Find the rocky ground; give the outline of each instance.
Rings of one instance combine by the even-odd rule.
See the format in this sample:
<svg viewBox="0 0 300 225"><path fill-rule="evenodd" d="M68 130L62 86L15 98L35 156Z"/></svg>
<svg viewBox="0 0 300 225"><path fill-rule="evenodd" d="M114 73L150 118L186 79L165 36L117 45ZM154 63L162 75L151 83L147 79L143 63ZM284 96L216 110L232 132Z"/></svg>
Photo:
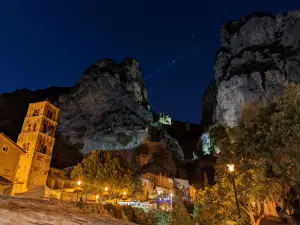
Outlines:
<svg viewBox="0 0 300 225"><path fill-rule="evenodd" d="M55 225L78 225L82 224L105 225L135 225L132 223L121 220L118 220L114 218L104 215L99 216L99 214L93 215L82 210L76 207L74 203L65 202L56 200L35 200L31 199L9 198L0 196L0 224L4 224L11 225L20 224L27 225L32 224Z"/></svg>

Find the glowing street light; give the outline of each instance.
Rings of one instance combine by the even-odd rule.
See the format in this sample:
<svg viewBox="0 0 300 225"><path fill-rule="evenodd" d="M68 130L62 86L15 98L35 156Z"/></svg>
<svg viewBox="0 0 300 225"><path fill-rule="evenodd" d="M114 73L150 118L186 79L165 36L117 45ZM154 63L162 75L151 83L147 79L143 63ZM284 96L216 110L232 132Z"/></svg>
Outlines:
<svg viewBox="0 0 300 225"><path fill-rule="evenodd" d="M228 167L228 171L231 173L232 172L234 172L234 164L228 164L227 167Z"/></svg>
<svg viewBox="0 0 300 225"><path fill-rule="evenodd" d="M77 191L76 190L77 193L77 202L78 200L79 190L80 190L79 186L80 186L82 182L79 180L78 182L77 180L78 190L76 187Z"/></svg>
<svg viewBox="0 0 300 225"><path fill-rule="evenodd" d="M105 189L106 193L108 191L108 187L105 187L104 191Z"/></svg>
<svg viewBox="0 0 300 225"><path fill-rule="evenodd" d="M123 193L123 194L125 197L127 193L126 192L125 190Z"/></svg>
<svg viewBox="0 0 300 225"><path fill-rule="evenodd" d="M100 199L99 198L99 195L96 195L96 200Z"/></svg>
<svg viewBox="0 0 300 225"><path fill-rule="evenodd" d="M227 164L229 175L231 179L231 180L234 190L235 197L237 209L238 218L241 218L240 210L237 196L237 193L234 180L234 176L232 175L234 171L234 164Z"/></svg>

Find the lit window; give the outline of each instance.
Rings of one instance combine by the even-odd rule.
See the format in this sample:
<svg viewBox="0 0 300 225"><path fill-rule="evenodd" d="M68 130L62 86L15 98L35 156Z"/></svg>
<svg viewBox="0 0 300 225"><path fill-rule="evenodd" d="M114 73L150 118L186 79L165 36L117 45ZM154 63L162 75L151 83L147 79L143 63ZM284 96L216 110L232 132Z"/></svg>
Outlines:
<svg viewBox="0 0 300 225"><path fill-rule="evenodd" d="M2 151L7 153L8 151L8 146L3 146L2 149Z"/></svg>

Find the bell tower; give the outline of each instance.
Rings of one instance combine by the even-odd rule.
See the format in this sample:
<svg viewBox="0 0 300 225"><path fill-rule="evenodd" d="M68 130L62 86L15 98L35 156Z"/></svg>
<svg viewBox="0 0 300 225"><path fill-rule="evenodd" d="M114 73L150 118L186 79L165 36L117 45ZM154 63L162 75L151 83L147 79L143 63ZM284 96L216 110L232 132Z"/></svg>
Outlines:
<svg viewBox="0 0 300 225"><path fill-rule="evenodd" d="M20 157L19 163L16 175L16 184L14 189L14 193L20 193L25 192L35 186L45 185L47 180L55 139L55 134L57 125L59 109L47 100L41 102L28 104L29 106L22 128L21 132L18 137L17 144L27 152Z"/></svg>

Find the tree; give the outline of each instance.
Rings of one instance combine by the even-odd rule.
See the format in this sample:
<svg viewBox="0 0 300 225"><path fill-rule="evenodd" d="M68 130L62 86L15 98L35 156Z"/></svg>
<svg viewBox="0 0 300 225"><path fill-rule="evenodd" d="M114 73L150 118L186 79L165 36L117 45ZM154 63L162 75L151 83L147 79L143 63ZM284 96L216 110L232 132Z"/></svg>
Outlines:
<svg viewBox="0 0 300 225"><path fill-rule="evenodd" d="M217 182L213 187L198 191L196 199L201 206L200 213L200 222L210 224L220 224L228 220L233 220L238 221L242 224L248 224L249 222L253 225L259 224L264 215L263 208L263 202L268 199L270 194L274 196L278 196L278 183L270 179L265 176L265 166L263 162L248 162L247 159L238 161L233 157L229 155L229 157L220 156L217 163L216 172L217 170L216 178ZM230 176L234 176L236 188L238 195L238 200L242 218L238 220L235 198ZM227 166L229 162L234 164L236 168L234 174L229 174Z"/></svg>
<svg viewBox="0 0 300 225"><path fill-rule="evenodd" d="M300 185L299 180L295 179L295 172L299 164L300 144L300 85L290 84L285 89L283 95L275 98L274 102L267 106L257 103L248 104L244 109L239 127L240 132L238 137L239 141L239 148L237 153L242 156L247 157L254 160L259 159L265 160L269 165L269 175L281 179L282 184L293 182Z"/></svg>
<svg viewBox="0 0 300 225"><path fill-rule="evenodd" d="M180 201L176 200L173 204L171 223L173 225L184 225L182 224L188 225L192 225L192 222L191 217L187 211L187 210L184 206Z"/></svg>
<svg viewBox="0 0 300 225"><path fill-rule="evenodd" d="M234 164L236 169L234 175L235 178L239 204L242 212L242 217L238 222L245 223L258 224L264 214L262 205L264 201L273 196L277 196L274 200L285 192L280 188L300 183L295 175L299 167L300 143L300 85L289 84L286 87L282 96L276 97L272 103L268 105L264 105L260 103L250 103L244 107L240 123L236 128L227 128L220 125L216 125L210 128L209 132L212 139L213 147L221 149L217 159L216 174L216 178L217 182L215 186L198 192L197 199L201 207L201 214L200 218L204 224L207 221L218 223L231 219L239 220L236 216L236 208L234 195L232 186L227 169L227 164Z"/></svg>
<svg viewBox="0 0 300 225"><path fill-rule="evenodd" d="M100 151L94 150L92 153L82 160L82 162L77 165L72 172L71 177L74 179L79 179L82 181L83 189L84 193L99 194L103 193L105 187L109 187L109 193L113 196L119 196L124 190L128 193L134 193L138 188L140 183L139 178L133 168L131 168L122 160L118 157L113 156L112 152L106 151Z"/></svg>

